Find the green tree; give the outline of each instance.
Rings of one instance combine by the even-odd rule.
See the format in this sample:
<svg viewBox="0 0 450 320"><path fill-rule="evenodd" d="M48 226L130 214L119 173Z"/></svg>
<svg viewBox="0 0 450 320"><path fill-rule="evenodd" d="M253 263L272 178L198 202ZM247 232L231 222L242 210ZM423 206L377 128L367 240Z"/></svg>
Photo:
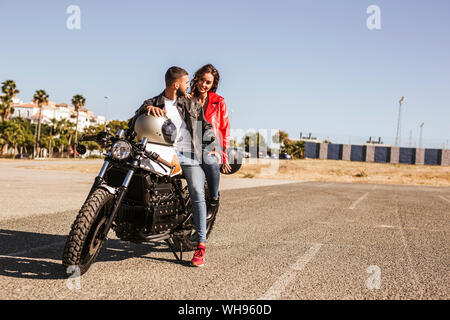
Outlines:
<svg viewBox="0 0 450 320"><path fill-rule="evenodd" d="M29 120L21 118L15 118L9 121L15 123L20 127L20 128L22 136L20 138L20 143L19 145L20 149L20 153L24 153L23 152L25 148L25 153L28 153L28 148L32 148L33 146L34 141L34 137L32 128L33 126Z"/></svg>
<svg viewBox="0 0 450 320"><path fill-rule="evenodd" d="M11 80L7 80L3 82L2 83L2 92L5 94L1 96L0 111L0 113L2 120L8 120L9 116L14 112L14 108L10 105L12 105L12 100L20 91L16 88L16 84L15 81Z"/></svg>
<svg viewBox="0 0 450 320"><path fill-rule="evenodd" d="M18 151L22 152L23 148L28 144L33 141L33 137L30 130L29 126L25 123L23 119L14 119L10 121L3 121L0 126L0 144L2 147L2 153L5 148L11 147L13 149L13 153L14 157Z"/></svg>
<svg viewBox="0 0 450 320"><path fill-rule="evenodd" d="M60 147L63 147L59 150L63 150L63 148L68 148L72 146L72 140L76 131L75 124L72 122L66 119L62 119L61 122L61 137L59 143L60 143Z"/></svg>
<svg viewBox="0 0 450 320"><path fill-rule="evenodd" d="M250 133L245 135L239 146L245 150L245 152L248 152L252 154L252 156L257 157L259 158L259 154L260 150L267 150L267 144L265 138L258 132L254 133Z"/></svg>
<svg viewBox="0 0 450 320"><path fill-rule="evenodd" d="M75 107L75 111L77 112L75 132L75 143L77 143L78 139L78 133L79 115L80 109L85 105L86 101L86 100L82 95L78 94L73 97L72 102L73 106Z"/></svg>
<svg viewBox="0 0 450 320"><path fill-rule="evenodd" d="M300 140L290 140L287 133L284 131L280 130L279 132L272 137L273 141L273 142L280 143L280 153L286 153L292 156L293 159L299 159L304 158L304 154L305 142Z"/></svg>
<svg viewBox="0 0 450 320"><path fill-rule="evenodd" d="M128 121L113 120L108 123L108 127L109 127L111 131L110 132L115 135L119 129L123 129L124 130L128 129ZM102 124L98 125L92 125L84 129L84 134L93 135L97 134L100 132L105 131L105 124ZM87 145L88 150L92 151L100 149L100 145L98 143L94 142L88 142Z"/></svg>
<svg viewBox="0 0 450 320"><path fill-rule="evenodd" d="M11 112L11 105L12 101L10 97L9 96L5 94L5 95L0 96L0 113L1 119L2 121L7 120L9 112Z"/></svg>
<svg viewBox="0 0 450 320"><path fill-rule="evenodd" d="M285 145L285 144L290 142L288 135L285 131L279 130L278 133L277 133L272 137L272 141L275 143L279 143L281 147L282 146Z"/></svg>
<svg viewBox="0 0 450 320"><path fill-rule="evenodd" d="M37 145L37 149L35 146L36 151L36 155L38 155L40 151L40 145L39 141L40 139L40 135L42 116L42 109L43 105L47 104L49 99L49 95L44 90L40 89L42 90L37 90L33 97L33 102L37 104L39 109L38 125L37 132L36 141L35 145Z"/></svg>

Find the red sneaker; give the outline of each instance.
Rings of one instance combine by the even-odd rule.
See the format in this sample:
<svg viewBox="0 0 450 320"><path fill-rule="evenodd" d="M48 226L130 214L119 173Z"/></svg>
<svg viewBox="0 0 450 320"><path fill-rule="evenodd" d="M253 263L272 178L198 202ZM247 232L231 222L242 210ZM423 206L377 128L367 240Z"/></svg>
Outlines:
<svg viewBox="0 0 450 320"><path fill-rule="evenodd" d="M205 250L206 250L205 246L201 245L198 245L198 247L194 254L193 258L191 262L191 265L195 267L202 267L204 266L205 254Z"/></svg>

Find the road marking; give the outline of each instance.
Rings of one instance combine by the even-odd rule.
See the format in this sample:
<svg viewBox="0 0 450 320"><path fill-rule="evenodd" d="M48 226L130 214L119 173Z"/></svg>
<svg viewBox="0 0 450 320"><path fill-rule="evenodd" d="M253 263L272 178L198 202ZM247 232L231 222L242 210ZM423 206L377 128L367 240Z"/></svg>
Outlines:
<svg viewBox="0 0 450 320"><path fill-rule="evenodd" d="M229 201L226 203L231 204L240 203L240 202L252 200L257 200L257 199L259 200L263 198L260 196L252 196L254 197L249 197L233 201Z"/></svg>
<svg viewBox="0 0 450 320"><path fill-rule="evenodd" d="M323 244L316 243L302 256L292 265L289 268L269 289L259 300L273 300L278 299L281 294L286 288L295 278L298 272L302 271L308 263L308 262L312 260L319 250Z"/></svg>
<svg viewBox="0 0 450 320"><path fill-rule="evenodd" d="M445 197L440 195L439 197L447 202L449 202L450 204L450 200Z"/></svg>
<svg viewBox="0 0 450 320"><path fill-rule="evenodd" d="M355 208L358 204L360 202L370 193L368 192L366 192L366 193L353 203L349 208L351 210L355 209Z"/></svg>
<svg viewBox="0 0 450 320"><path fill-rule="evenodd" d="M397 229L400 231L400 235L404 250L404 252L406 255L409 267L410 277L415 283L416 287L416 292L419 292L420 296L421 299L423 295L423 288L422 290L420 279L415 269L414 270L414 266L411 254L409 248L407 240L405 235L404 228L402 225L400 215L398 195L396 193L395 197L395 201L396 203L394 212L397 219L399 228Z"/></svg>
<svg viewBox="0 0 450 320"><path fill-rule="evenodd" d="M313 186L320 187L326 186L330 186L334 184L333 182L323 182L325 183L321 183L313 185Z"/></svg>

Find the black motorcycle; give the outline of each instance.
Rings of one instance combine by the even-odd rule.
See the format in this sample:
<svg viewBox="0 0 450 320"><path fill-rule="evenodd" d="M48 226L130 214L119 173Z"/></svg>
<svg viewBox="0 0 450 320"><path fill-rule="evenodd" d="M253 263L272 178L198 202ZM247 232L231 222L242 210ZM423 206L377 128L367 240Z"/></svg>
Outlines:
<svg viewBox="0 0 450 320"><path fill-rule="evenodd" d="M63 261L65 272L73 272L77 267L79 274L84 274L96 259L111 227L119 239L136 243L160 242L165 241L175 256L176 260L181 261L183 252L195 250L198 242L193 220L192 205L186 182L183 177L181 168L175 156L172 161L165 159L156 152L151 151L151 145L145 137L139 142L125 134L124 130L119 130L115 136L106 131L95 135L86 135L82 137L76 149L79 154L86 154L86 148L81 142L94 141L100 144L107 153L102 167L87 197L72 226L64 248ZM205 190L207 206L207 238L211 234L219 207L211 204L206 183ZM240 164L236 163L233 168L235 173L239 168Z"/></svg>

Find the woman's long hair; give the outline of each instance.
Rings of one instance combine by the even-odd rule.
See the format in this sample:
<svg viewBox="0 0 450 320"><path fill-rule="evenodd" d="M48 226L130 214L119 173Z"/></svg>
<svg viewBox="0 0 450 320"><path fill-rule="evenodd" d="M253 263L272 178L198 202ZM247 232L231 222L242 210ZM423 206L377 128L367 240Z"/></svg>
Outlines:
<svg viewBox="0 0 450 320"><path fill-rule="evenodd" d="M220 82L220 76L218 70L211 64L206 64L196 71L193 78L190 83L191 93L196 98L199 94L197 85L200 78L206 73L211 73L214 78L213 84L210 90L210 91L215 92L217 91L219 80Z"/></svg>

